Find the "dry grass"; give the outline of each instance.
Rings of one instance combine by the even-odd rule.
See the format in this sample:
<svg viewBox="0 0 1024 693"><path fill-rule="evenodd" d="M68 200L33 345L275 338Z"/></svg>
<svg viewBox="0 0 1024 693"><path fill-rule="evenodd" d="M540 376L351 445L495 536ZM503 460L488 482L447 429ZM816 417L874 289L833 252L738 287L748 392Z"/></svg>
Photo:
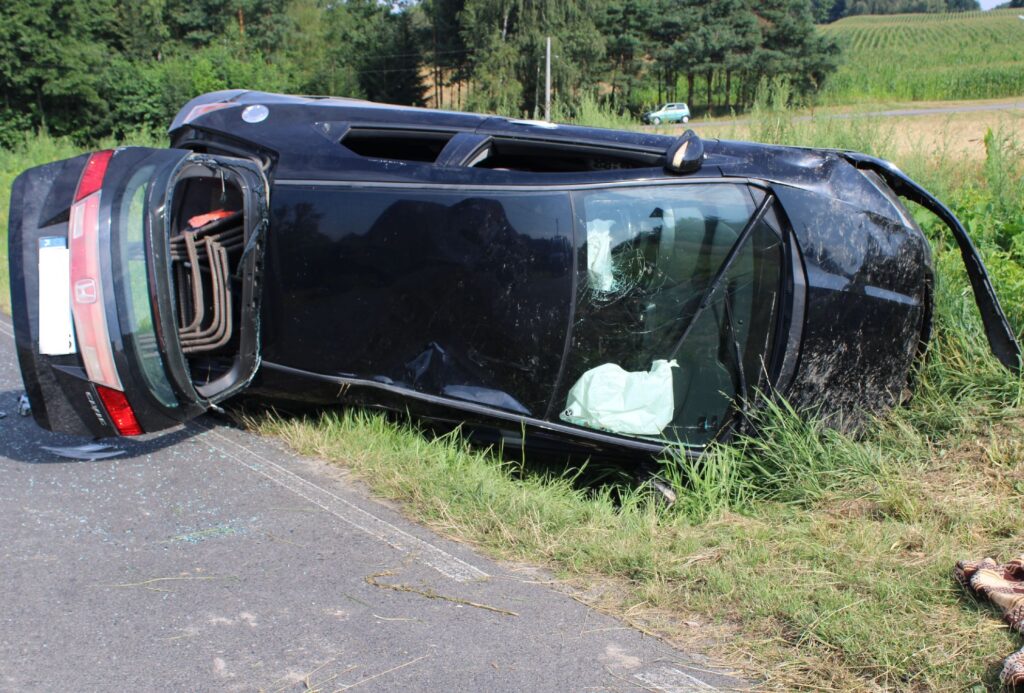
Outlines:
<svg viewBox="0 0 1024 693"><path fill-rule="evenodd" d="M863 120L885 132L889 141L889 153L894 159L925 154L932 157L961 158L977 162L984 161L986 154L984 139L986 132L1001 130L1012 133L1024 141L1024 109L1012 108L1010 104L1020 103L1021 99L997 101L1008 105L1005 110L979 111L960 113L898 116L886 117L859 115L859 110L843 109L819 109L814 117L819 119L828 118L840 113ZM756 137L756 125L742 118L696 121L689 124L701 137L746 140ZM945 107L944 102L940 104L913 104L917 108ZM676 127L665 131L681 134L683 127ZM961 104L948 102L949 106L954 107ZM892 108L903 108L907 105L897 105ZM873 106L871 111L882 110Z"/></svg>

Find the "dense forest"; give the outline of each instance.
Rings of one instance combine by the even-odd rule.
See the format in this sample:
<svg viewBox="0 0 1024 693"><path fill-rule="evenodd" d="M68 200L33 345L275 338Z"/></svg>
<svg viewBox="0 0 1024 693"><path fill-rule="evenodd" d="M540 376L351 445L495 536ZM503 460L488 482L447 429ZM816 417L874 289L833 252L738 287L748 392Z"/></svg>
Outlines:
<svg viewBox="0 0 1024 693"><path fill-rule="evenodd" d="M534 116L543 102L544 44L549 35L553 42L553 93L560 115L570 115L585 100L620 111L636 111L665 99L687 99L695 109L727 110L749 104L762 78L788 77L797 95L817 90L835 66L837 47L815 30L810 0L437 0L381 2L369 0L3 0L0 13L0 144L39 129L84 140L135 129L165 127L173 113L192 96L205 91L237 87L315 94L357 96L381 101Z"/></svg>
<svg viewBox="0 0 1024 693"><path fill-rule="evenodd" d="M637 112L664 100L686 100L695 112L725 112L750 105L760 82L783 77L798 99L818 91L837 65L839 48L813 25L853 14L977 9L977 0L390 0L4 0L0 7L0 146L39 129L84 141L141 128L162 128L182 104L198 93L229 87L362 97L380 101L537 117L543 100L544 46L549 35L553 42L553 94L559 115L572 116L581 103L597 103L616 112Z"/></svg>

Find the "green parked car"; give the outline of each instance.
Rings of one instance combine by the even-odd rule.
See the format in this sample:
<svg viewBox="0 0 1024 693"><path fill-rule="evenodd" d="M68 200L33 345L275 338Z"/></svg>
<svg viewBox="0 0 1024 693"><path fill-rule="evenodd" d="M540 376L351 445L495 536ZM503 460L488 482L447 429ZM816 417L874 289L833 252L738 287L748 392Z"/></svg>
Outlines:
<svg viewBox="0 0 1024 693"><path fill-rule="evenodd" d="M646 124L658 125L662 123L687 123L690 117L690 111L686 103L679 102L677 103L666 103L656 110L645 113L642 117L642 121Z"/></svg>

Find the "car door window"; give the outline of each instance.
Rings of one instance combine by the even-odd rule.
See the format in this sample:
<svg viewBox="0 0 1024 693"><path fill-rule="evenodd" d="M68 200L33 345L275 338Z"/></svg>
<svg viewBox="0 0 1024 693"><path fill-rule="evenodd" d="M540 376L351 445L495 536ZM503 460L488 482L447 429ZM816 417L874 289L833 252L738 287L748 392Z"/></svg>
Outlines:
<svg viewBox="0 0 1024 693"><path fill-rule="evenodd" d="M510 191L416 188L326 187L314 188L283 187L277 193L268 255L276 258L275 273L267 280L266 359L293 368L314 362L322 372L344 373L402 388L529 415L545 413L559 373L572 300L572 221L569 194L563 191ZM317 324L324 315L338 315L359 329L333 329L294 336L293 324Z"/></svg>
<svg viewBox="0 0 1024 693"><path fill-rule="evenodd" d="M769 359L770 341L778 308L782 246L776 222L763 213L748 227L765 194L761 190L738 184L716 183L574 192L577 229L577 294L570 353L560 388L563 421L629 435L657 437L704 445L728 420L736 398L764 385L764 365ZM622 416L622 409L630 409L636 416Z"/></svg>

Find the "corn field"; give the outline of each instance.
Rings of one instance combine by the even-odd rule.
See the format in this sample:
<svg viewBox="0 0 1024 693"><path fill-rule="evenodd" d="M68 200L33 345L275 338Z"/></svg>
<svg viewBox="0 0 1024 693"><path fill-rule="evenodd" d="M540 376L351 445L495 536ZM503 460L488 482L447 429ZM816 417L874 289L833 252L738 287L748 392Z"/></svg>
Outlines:
<svg viewBox="0 0 1024 693"><path fill-rule="evenodd" d="M842 65L829 80L821 96L824 103L850 103L885 100L951 100L995 98L1024 95L1024 9L977 12L848 17L823 28L823 32L837 40L843 51Z"/></svg>

